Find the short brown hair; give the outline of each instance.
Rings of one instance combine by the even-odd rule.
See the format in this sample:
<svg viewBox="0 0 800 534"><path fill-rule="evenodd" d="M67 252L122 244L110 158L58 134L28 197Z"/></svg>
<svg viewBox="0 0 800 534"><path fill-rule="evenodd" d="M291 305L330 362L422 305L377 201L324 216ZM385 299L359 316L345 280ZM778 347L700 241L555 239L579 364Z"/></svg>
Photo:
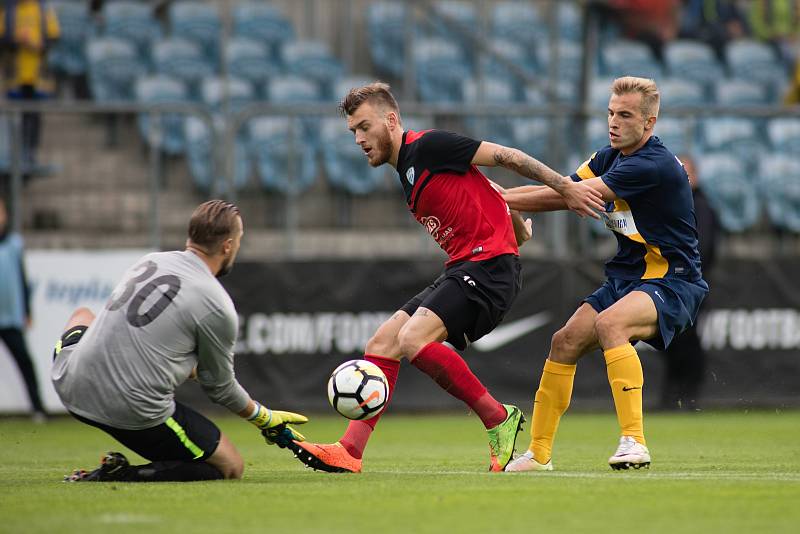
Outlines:
<svg viewBox="0 0 800 534"><path fill-rule="evenodd" d="M390 91L390 85L377 81L361 87L351 89L338 106L340 113L344 116L352 115L363 103L368 101L379 107L393 111L399 115L399 107L394 97Z"/></svg>
<svg viewBox="0 0 800 534"><path fill-rule="evenodd" d="M235 220L241 215L238 207L231 203L221 200L210 200L202 204L195 209L191 217L188 230L189 240L195 245L203 248L210 252L216 249L224 240L230 238L236 227Z"/></svg>
<svg viewBox="0 0 800 534"><path fill-rule="evenodd" d="M641 94L642 100L641 111L645 118L652 116L658 117L660 102L660 93L654 80L646 78L642 78L629 76L619 78L615 79L612 85L612 94L619 96L624 94L635 93Z"/></svg>

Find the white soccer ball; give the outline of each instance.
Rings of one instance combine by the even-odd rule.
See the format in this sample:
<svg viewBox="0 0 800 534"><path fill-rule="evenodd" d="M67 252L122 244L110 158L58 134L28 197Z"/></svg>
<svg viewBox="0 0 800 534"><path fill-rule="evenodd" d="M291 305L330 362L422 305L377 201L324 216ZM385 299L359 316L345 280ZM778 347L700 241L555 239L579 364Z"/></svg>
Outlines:
<svg viewBox="0 0 800 534"><path fill-rule="evenodd" d="M335 369L331 375L327 387L329 400L334 409L347 418L355 420L366 420L378 414L386 404L388 393L388 385L386 377L379 367L367 360L351 360L342 364Z"/></svg>

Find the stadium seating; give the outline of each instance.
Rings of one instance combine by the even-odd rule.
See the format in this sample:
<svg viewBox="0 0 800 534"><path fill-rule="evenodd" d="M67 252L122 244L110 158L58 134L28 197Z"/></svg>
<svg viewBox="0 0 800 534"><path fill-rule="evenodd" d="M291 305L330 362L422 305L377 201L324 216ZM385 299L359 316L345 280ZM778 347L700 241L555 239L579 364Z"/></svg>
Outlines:
<svg viewBox="0 0 800 534"><path fill-rule="evenodd" d="M248 104L254 102L255 96L253 88L246 80L230 77L227 78L212 76L203 79L201 83L201 101L208 106L213 113L217 113L224 112L225 101L227 98L229 107L227 112L234 113L239 111Z"/></svg>
<svg viewBox="0 0 800 534"><path fill-rule="evenodd" d="M596 151L610 144L609 137L609 133L608 122L605 118L593 117L587 123L587 132L586 136L590 152Z"/></svg>
<svg viewBox="0 0 800 534"><path fill-rule="evenodd" d="M105 3L102 8L103 32L105 36L120 38L127 40L134 44L141 59L146 63L150 63L150 48L153 41L161 38L163 33L160 24L153 15L151 6L145 3L125 0Z"/></svg>
<svg viewBox="0 0 800 534"><path fill-rule="evenodd" d="M279 64L272 56L270 52L262 42L251 38L237 37L227 42L225 49L225 55L228 71L231 75L250 82L260 95L264 98L263 90L267 80L280 74L282 70Z"/></svg>
<svg viewBox="0 0 800 534"><path fill-rule="evenodd" d="M504 105L516 101L515 89L516 85L508 79L500 78L484 78L480 79L472 78L467 79L462 82L462 93L465 104L478 103ZM465 120L468 133L476 139L483 139L504 145L509 145L513 143L513 136L511 130L511 116L495 115L487 117L470 117Z"/></svg>
<svg viewBox="0 0 800 534"><path fill-rule="evenodd" d="M374 82L376 80L372 77L361 75L353 75L349 76L343 77L335 81L333 88L332 100L337 102L341 101L344 97L351 89L363 86Z"/></svg>
<svg viewBox="0 0 800 534"><path fill-rule="evenodd" d="M197 44L180 38L168 38L155 43L153 47L153 57L156 73L169 75L178 79L186 85L191 97L199 99L199 83L202 78L213 75L215 71L213 64L208 61Z"/></svg>
<svg viewBox="0 0 800 534"><path fill-rule="evenodd" d="M215 65L219 56L219 46L222 23L217 9L212 3L188 0L182 0L169 4L168 15L171 36L183 38L198 44L206 56Z"/></svg>
<svg viewBox="0 0 800 534"><path fill-rule="evenodd" d="M763 105L768 103L769 97L766 89L763 85L749 81L734 79L730 80L726 79L720 79L714 85L714 90L715 102L720 105L731 106Z"/></svg>
<svg viewBox="0 0 800 534"><path fill-rule="evenodd" d="M692 152L694 125L688 119L665 116L660 116L656 122L654 133L672 153L678 155Z"/></svg>
<svg viewBox="0 0 800 534"><path fill-rule="evenodd" d="M683 39L669 42L664 46L664 55L669 75L699 82L708 86L725 76L723 66L717 59L711 46L699 41Z"/></svg>
<svg viewBox="0 0 800 534"><path fill-rule="evenodd" d="M557 68L557 78L560 82L565 81L574 84L580 78L581 70L582 51L579 43L572 41L562 40L557 42L558 63ZM551 58L554 57L555 52L547 42L542 46L537 47L535 51L538 65L541 72L549 74L549 66ZM572 94L574 95L576 91L573 89ZM567 99L559 98L562 101ZM561 98L561 91L559 95Z"/></svg>
<svg viewBox="0 0 800 534"><path fill-rule="evenodd" d="M117 101L132 100L134 96L134 83L137 77L145 72L146 68L140 61L134 44L124 40L110 37L91 38L86 45L86 53L89 66L89 81L92 94L96 101Z"/></svg>
<svg viewBox="0 0 800 534"><path fill-rule="evenodd" d="M796 154L800 154L800 118L775 118L768 121L766 127L768 139L773 150Z"/></svg>
<svg viewBox="0 0 800 534"><path fill-rule="evenodd" d="M656 79L660 79L663 75L663 68L654 56L650 47L639 41L623 40L618 40L602 46L600 56L602 67L601 71L605 76L614 77L629 75Z"/></svg>
<svg viewBox="0 0 800 534"><path fill-rule="evenodd" d="M10 124L7 117L4 115L0 115L0 174L5 174L9 172L11 168L11 139Z"/></svg>
<svg viewBox="0 0 800 534"><path fill-rule="evenodd" d="M590 108L596 111L606 111L608 107L612 85L614 78L602 77L591 79L589 86L589 93L588 97Z"/></svg>
<svg viewBox="0 0 800 534"><path fill-rule="evenodd" d="M555 6L557 10L556 18L559 31L559 38L579 42L582 35L582 18L581 9L577 2L565 2L554 2L549 5Z"/></svg>
<svg viewBox="0 0 800 534"><path fill-rule="evenodd" d="M796 156L780 153L764 153L760 159L758 169L759 182L766 211L770 221L775 227L796 233L800 233L800 161Z"/></svg>
<svg viewBox="0 0 800 534"><path fill-rule="evenodd" d="M512 130L514 142L514 146L536 157L547 153L549 149L549 138L551 130L549 119L525 117L526 118L517 118L512 121Z"/></svg>
<svg viewBox="0 0 800 534"><path fill-rule="evenodd" d="M212 132L207 123L198 117L188 116L185 121L186 156L191 176L196 187L206 194L226 194L230 188L227 171L220 168L225 163L223 158L217 158L216 146L212 141ZM250 170L250 162L247 152L247 145L242 135L235 140L233 159L234 164L233 185L236 189L241 189L247 184ZM217 139L222 139L223 126L220 121L215 121L214 127L217 132ZM217 174L217 168L222 171Z"/></svg>
<svg viewBox="0 0 800 534"><path fill-rule="evenodd" d="M732 233L741 233L751 228L758 222L760 215L760 202L756 187L753 182L749 179L742 161L728 153L707 153L698 159L698 174L702 181L703 188L718 215L723 229Z"/></svg>
<svg viewBox="0 0 800 534"><path fill-rule="evenodd" d="M428 34L432 37L438 37L457 44L469 55L474 48L470 39L473 31L478 26L478 19L475 3L459 0L437 0L432 2L433 10L427 18L434 29Z"/></svg>
<svg viewBox="0 0 800 534"><path fill-rule="evenodd" d="M164 75L140 77L135 84L135 93L137 102L144 104L182 102L187 101L187 91L184 85L177 80ZM160 142L158 146L161 150L170 155L182 154L185 148L184 127L185 115L176 113L161 114L161 131ZM143 113L138 116L138 124L141 136L149 146L151 141L150 132L150 114Z"/></svg>
<svg viewBox="0 0 800 534"><path fill-rule="evenodd" d="M72 76L83 75L87 69L85 44L86 38L95 32L89 14L87 2L81 2L59 1L53 2L52 6L58 17L61 35L48 52L48 62L55 72L62 73Z"/></svg>
<svg viewBox="0 0 800 534"><path fill-rule="evenodd" d="M346 129L343 120L338 118L323 119L321 130L321 144L323 168L330 184L334 187L348 192L354 195L364 195L372 192L379 188L384 181L385 169L381 168L374 168L369 165L362 149L355 143L353 134Z"/></svg>
<svg viewBox="0 0 800 534"><path fill-rule="evenodd" d="M756 82L763 84L772 91L771 97L779 97L775 92L787 80L787 72L779 60L774 50L766 43L750 39L740 39L728 42L725 47L724 56L732 76L752 83Z"/></svg>
<svg viewBox="0 0 800 534"><path fill-rule="evenodd" d="M340 61L334 57L327 43L320 41L295 41L284 44L281 50L281 59L288 73L303 77L314 81L319 85L321 95L326 98L332 97L334 81L344 74L344 68Z"/></svg>
<svg viewBox="0 0 800 534"><path fill-rule="evenodd" d="M367 8L366 15L366 24L369 41L369 47L372 61L377 70L395 77L401 76L404 71L404 65L406 41L406 33L413 30L407 30L412 27L406 24L407 18L411 16L411 12L402 1L383 1L370 3Z"/></svg>
<svg viewBox="0 0 800 534"><path fill-rule="evenodd" d="M658 81L658 86L661 97L661 110L682 106L699 106L707 103L707 99L703 88L700 84L688 79L670 78Z"/></svg>
<svg viewBox="0 0 800 534"><path fill-rule="evenodd" d="M462 80L471 77L472 73L468 63L462 51L455 43L439 38L420 38L413 43L413 55L416 67L416 77L420 99L426 102L459 102L463 100L462 89Z"/></svg>
<svg viewBox="0 0 800 534"><path fill-rule="evenodd" d="M527 48L522 44L506 38L494 37L488 43L492 54L486 53L482 54L480 59L481 75L486 77L505 80L514 84L514 101L522 97L522 90L517 89L523 86L523 76L534 77L538 72L534 56L529 53ZM499 58L501 58L516 68L510 68L508 64L504 64Z"/></svg>
<svg viewBox="0 0 800 534"><path fill-rule="evenodd" d="M233 35L239 37L255 40L265 45L273 59L277 59L280 45L295 38L295 31L291 21L284 16L280 11L273 6L265 2L255 1L237 2L233 7Z"/></svg>
<svg viewBox="0 0 800 534"><path fill-rule="evenodd" d="M701 119L700 124L704 149L712 152L725 151L735 154L749 165L754 164L757 157L763 148L758 130L757 124L754 120L746 118L718 117Z"/></svg>
<svg viewBox="0 0 800 534"><path fill-rule="evenodd" d="M317 161L313 153L309 154L308 143L303 134L302 125L287 117L258 117L248 121L249 151L255 161L257 173L261 184L266 190L287 195L296 195L306 190L312 186L316 178L318 170Z"/></svg>
<svg viewBox="0 0 800 534"><path fill-rule="evenodd" d="M542 23L534 6L528 2L510 1L502 1L492 4L491 27L491 33L496 38L501 38L517 44L528 49L533 49L543 41L543 34Z"/></svg>

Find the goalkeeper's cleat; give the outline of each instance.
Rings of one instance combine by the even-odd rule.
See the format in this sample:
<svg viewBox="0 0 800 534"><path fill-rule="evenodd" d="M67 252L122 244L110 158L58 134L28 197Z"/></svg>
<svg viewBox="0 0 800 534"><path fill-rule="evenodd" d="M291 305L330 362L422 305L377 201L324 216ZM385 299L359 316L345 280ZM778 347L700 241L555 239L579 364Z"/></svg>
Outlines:
<svg viewBox="0 0 800 534"><path fill-rule="evenodd" d="M635 469L645 468L649 468L651 460L650 454L647 447L639 443L632 436L622 436L617 450L613 456L609 458L609 464L612 469L617 470L626 470L632 467Z"/></svg>
<svg viewBox="0 0 800 534"><path fill-rule="evenodd" d="M307 466L315 470L319 470L327 472L349 473L360 473L362 466L362 460L353 457L348 452L340 443L328 444L317 444L305 442L294 441L288 446L299 460Z"/></svg>
<svg viewBox="0 0 800 534"><path fill-rule="evenodd" d="M505 468L505 472L517 472L540 471L552 471L553 469L552 460L548 460L544 465L536 461L531 451L527 451L526 453L518 457L509 463Z"/></svg>
<svg viewBox="0 0 800 534"><path fill-rule="evenodd" d="M503 405L507 412L507 416L505 420L495 427L487 430L489 440L490 458L489 472L502 472L513 456L515 444L518 432L522 429L522 424L525 420L521 411L518 407L511 405Z"/></svg>
<svg viewBox="0 0 800 534"><path fill-rule="evenodd" d="M99 482L122 481L126 480L130 465L127 459L122 453L116 452L109 452L102 457L100 467L90 472L83 470L76 470L71 474L64 477L64 482Z"/></svg>

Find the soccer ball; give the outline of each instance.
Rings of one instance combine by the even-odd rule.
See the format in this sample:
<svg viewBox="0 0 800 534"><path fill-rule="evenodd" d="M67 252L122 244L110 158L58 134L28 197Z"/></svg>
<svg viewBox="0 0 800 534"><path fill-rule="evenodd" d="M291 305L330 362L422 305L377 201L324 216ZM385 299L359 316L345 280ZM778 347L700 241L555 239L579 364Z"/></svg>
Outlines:
<svg viewBox="0 0 800 534"><path fill-rule="evenodd" d="M364 360L350 360L337 367L330 376L327 387L329 400L334 409L347 418L355 420L366 420L378 414L386 404L388 393L388 384L385 376L381 369L371 362Z"/></svg>

